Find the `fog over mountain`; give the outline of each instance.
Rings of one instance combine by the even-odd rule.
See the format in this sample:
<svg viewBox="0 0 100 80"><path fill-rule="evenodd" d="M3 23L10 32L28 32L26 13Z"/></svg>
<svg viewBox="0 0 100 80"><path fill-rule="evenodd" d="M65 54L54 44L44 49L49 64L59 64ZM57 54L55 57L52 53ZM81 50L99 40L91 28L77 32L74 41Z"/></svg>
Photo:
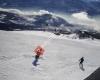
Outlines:
<svg viewBox="0 0 100 80"><path fill-rule="evenodd" d="M100 39L100 32L98 26L92 25L86 23L82 24L81 22L76 23L71 22L68 20L64 19L64 18L52 13L47 11L41 10L38 12L33 12L32 14L23 12L17 9L5 9L1 8L0 11L0 29L3 30L8 30L6 31L12 30L10 31L15 30L37 30L35 29L41 30L54 31L52 32L56 31L62 34L74 34L78 35L79 38L93 38ZM75 18L74 22L77 20L84 22L82 21L84 21L91 22L95 24L97 24L94 19L89 18L87 14L84 12L80 12L82 13L78 13L72 14L72 17Z"/></svg>

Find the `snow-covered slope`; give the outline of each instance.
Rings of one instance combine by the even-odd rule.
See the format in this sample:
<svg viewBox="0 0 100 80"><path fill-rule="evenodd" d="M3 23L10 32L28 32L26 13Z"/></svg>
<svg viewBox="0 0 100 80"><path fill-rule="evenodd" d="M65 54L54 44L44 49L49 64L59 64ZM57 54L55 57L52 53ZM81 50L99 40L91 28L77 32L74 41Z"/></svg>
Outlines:
<svg viewBox="0 0 100 80"><path fill-rule="evenodd" d="M16 32L14 31L10 32L4 31L0 31L0 80L82 80L86 78L88 76L95 70L99 67L100 67L100 62L99 64L100 58L100 41L94 40L95 41L85 40L75 40L69 39L62 37L56 36L51 33L47 32L39 32L31 31L33 32L27 31ZM33 51L36 47L38 44L44 45L45 50L45 54L42 56L44 57L39 60L39 65L36 67L35 68L32 64L32 60L33 62L34 58L33 56L35 55ZM85 71L82 71L79 67L78 61L83 55L85 59L84 64Z"/></svg>

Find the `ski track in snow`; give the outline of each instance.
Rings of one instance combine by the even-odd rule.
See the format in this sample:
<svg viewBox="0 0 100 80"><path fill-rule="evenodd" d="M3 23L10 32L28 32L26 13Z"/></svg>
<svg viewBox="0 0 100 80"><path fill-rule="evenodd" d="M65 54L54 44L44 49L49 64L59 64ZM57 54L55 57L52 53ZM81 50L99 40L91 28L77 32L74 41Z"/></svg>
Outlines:
<svg viewBox="0 0 100 80"><path fill-rule="evenodd" d="M95 41L89 40L81 40L69 39L61 36L57 36L53 34L48 32L34 31L14 31L10 32L4 31L0 31L0 80L82 80L86 78L89 75L96 69L99 67L100 67L100 63L98 63L100 60L100 53L99 55L100 49L100 41L98 40L93 40ZM34 61L34 54L33 50L36 49L34 48L40 44L43 44L45 49L45 52L42 58L39 59L39 65L36 67L35 68L32 64L33 59ZM83 55L85 58L84 66L85 70L86 71L82 71L79 67L78 61Z"/></svg>

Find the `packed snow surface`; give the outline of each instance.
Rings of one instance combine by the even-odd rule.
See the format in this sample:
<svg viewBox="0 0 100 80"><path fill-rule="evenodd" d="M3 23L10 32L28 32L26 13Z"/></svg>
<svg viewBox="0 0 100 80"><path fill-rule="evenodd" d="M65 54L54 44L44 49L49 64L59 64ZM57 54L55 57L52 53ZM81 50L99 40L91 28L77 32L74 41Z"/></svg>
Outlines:
<svg viewBox="0 0 100 80"><path fill-rule="evenodd" d="M54 35L54 34L49 32L35 31L0 31L0 80L83 80L99 67L100 67L100 41L98 40L91 40L87 39L82 40L76 39L70 39L67 37L62 35L58 36ZM43 45L45 51L44 55L40 58L38 64L40 64L36 67L32 65L32 61L33 63L35 53L33 52L37 45ZM85 70L84 71L79 68L79 59L83 56L85 60L83 65Z"/></svg>

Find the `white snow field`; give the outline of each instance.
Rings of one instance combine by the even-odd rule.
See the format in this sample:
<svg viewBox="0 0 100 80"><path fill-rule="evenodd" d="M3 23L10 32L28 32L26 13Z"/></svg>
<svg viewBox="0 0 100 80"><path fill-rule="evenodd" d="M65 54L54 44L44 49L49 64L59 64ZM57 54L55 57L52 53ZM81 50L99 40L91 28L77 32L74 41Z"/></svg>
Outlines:
<svg viewBox="0 0 100 80"><path fill-rule="evenodd" d="M99 66L100 68L100 41L98 40L87 40L69 39L62 36L57 36L49 32L33 31L0 31L0 80L82 80L84 79L97 69ZM36 47L36 46L40 45L40 44L44 46L45 52L42 58L39 59L39 65L36 67L35 68L32 64L33 59L34 61L34 55L35 55L33 51ZM84 69L86 70L82 71L79 67L79 59L83 56L85 60L84 63Z"/></svg>

